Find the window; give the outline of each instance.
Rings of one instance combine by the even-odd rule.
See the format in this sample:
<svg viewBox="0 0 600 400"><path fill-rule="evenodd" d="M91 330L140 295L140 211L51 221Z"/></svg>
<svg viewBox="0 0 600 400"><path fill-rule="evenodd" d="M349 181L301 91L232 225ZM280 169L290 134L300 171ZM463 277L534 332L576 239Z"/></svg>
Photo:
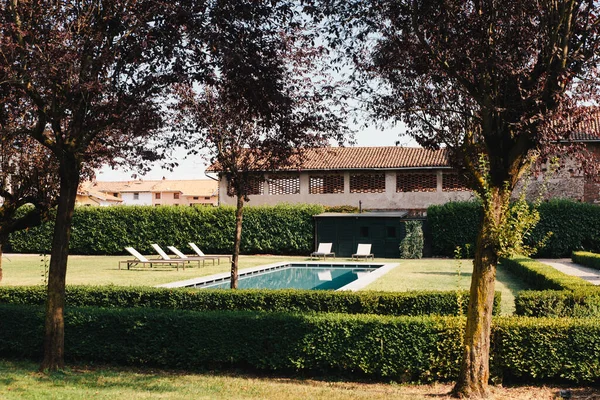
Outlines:
<svg viewBox="0 0 600 400"><path fill-rule="evenodd" d="M447 192L450 191L467 191L469 190L466 185L465 179L462 174L459 174L455 172L444 172L442 182L443 191Z"/></svg>
<svg viewBox="0 0 600 400"><path fill-rule="evenodd" d="M369 229L370 228L362 226L364 227L360 227L360 236L365 238L369 237Z"/></svg>
<svg viewBox="0 0 600 400"><path fill-rule="evenodd" d="M155 193L155 199L161 199L161 193Z"/></svg>
<svg viewBox="0 0 600 400"><path fill-rule="evenodd" d="M269 179L269 194L271 195L300 194L300 180L298 175L289 175L287 176L275 176Z"/></svg>
<svg viewBox="0 0 600 400"><path fill-rule="evenodd" d="M309 176L309 194L323 194L344 193L344 177L340 173L335 175L331 175Z"/></svg>
<svg viewBox="0 0 600 400"><path fill-rule="evenodd" d="M119 193L113 193L114 198L115 197L119 197Z"/></svg>
<svg viewBox="0 0 600 400"><path fill-rule="evenodd" d="M135 200L139 200L139 192L134 192L133 195L133 199Z"/></svg>
<svg viewBox="0 0 600 400"><path fill-rule="evenodd" d="M397 172L396 177L396 192L435 192L437 189L437 176L436 172Z"/></svg>
<svg viewBox="0 0 600 400"><path fill-rule="evenodd" d="M212 198L209 196L204 197L205 200L209 200Z"/></svg>
<svg viewBox="0 0 600 400"><path fill-rule="evenodd" d="M193 199L194 200L199 200L199 197L198 196L194 196Z"/></svg>
<svg viewBox="0 0 600 400"><path fill-rule="evenodd" d="M381 193L385 192L385 173L375 173L373 174L350 174L350 193Z"/></svg>
<svg viewBox="0 0 600 400"><path fill-rule="evenodd" d="M175 199L179 199L180 197L180 193L176 192L173 194L173 198Z"/></svg>
<svg viewBox="0 0 600 400"><path fill-rule="evenodd" d="M250 177L244 181L246 193L248 195L264 195L264 189L263 180L258 177ZM227 193L228 196L235 196L235 192L232 185L230 180L228 180L228 184Z"/></svg>

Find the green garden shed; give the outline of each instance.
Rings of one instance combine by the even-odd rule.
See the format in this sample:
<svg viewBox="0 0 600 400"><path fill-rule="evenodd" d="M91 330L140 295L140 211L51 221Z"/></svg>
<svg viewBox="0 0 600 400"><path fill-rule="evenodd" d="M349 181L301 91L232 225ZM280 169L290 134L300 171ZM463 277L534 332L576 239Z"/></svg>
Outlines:
<svg viewBox="0 0 600 400"><path fill-rule="evenodd" d="M339 257L349 257L356 252L358 243L368 243L372 245L371 251L375 257L394 258L400 258L399 245L405 234L404 222L409 212L403 211L383 211L379 212L349 213L323 213L314 216L315 222L315 250L319 243L332 243L332 251Z"/></svg>

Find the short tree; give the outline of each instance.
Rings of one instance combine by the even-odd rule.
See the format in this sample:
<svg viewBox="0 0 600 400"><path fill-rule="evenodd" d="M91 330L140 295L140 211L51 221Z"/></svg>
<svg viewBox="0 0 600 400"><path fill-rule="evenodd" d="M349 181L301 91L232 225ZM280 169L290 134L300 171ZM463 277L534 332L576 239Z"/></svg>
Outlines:
<svg viewBox="0 0 600 400"><path fill-rule="evenodd" d="M228 195L237 197L236 223L231 273L231 288L237 288L244 201L263 185L263 172L283 168L292 168L301 161L303 148L327 145L330 138L341 141L347 131L341 119L333 113L337 102L326 96L326 92L333 89L331 81L323 82L317 68L319 59L324 56L322 49L312 43L314 35L308 27L303 25L302 18L293 2L242 2L232 1L221 11L226 16L211 27L221 34L208 44L208 50L197 48L197 56L205 57L210 53L212 69L204 82L180 87L178 111L184 121L186 136L177 135L176 139L193 153L206 148L215 168L228 182Z"/></svg>
<svg viewBox="0 0 600 400"><path fill-rule="evenodd" d="M0 84L10 96L11 101L21 101L29 110L28 117L20 120L18 129L50 150L57 160L60 188L49 270L44 357L41 368L52 370L64 367L64 324L65 282L72 216L83 167L122 161L132 163L152 154L146 146L161 126L161 108L156 99L171 77L172 68L181 68L177 50L180 15L177 2L133 0L32 1L28 0L13 0L0 3L0 55Z"/></svg>
<svg viewBox="0 0 600 400"><path fill-rule="evenodd" d="M324 13L332 18L329 28L332 42L350 56L358 72L354 77L359 93L366 96L375 119L404 121L410 134L423 146L434 148L444 145L449 148L454 166L463 169L470 185L482 199L484 211L483 221L477 238L461 370L454 392L459 397L484 397L488 395L490 333L496 268L499 258L512 245L502 241L504 231L509 228L508 204L514 188L534 154L567 138L578 112L586 113L584 105L598 104L600 83L597 76L600 39L600 5L593 0L527 1L475 1L451 0L442 2L429 0L354 2L326 0L313 10L319 18Z"/></svg>

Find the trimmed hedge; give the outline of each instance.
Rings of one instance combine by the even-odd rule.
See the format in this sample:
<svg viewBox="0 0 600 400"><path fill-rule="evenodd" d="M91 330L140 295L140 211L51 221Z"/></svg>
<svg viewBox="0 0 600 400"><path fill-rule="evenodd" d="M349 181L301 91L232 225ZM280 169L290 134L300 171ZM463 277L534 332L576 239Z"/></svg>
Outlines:
<svg viewBox="0 0 600 400"><path fill-rule="evenodd" d="M529 258L523 257L501 259L501 262L510 272L520 277L532 287L539 290L574 290L592 288L595 286L590 283L576 276L571 276L563 273L550 266Z"/></svg>
<svg viewBox="0 0 600 400"><path fill-rule="evenodd" d="M580 252L573 252L571 257L573 262L579 264L592 268L600 270L600 254L595 254L597 253L578 251Z"/></svg>
<svg viewBox="0 0 600 400"><path fill-rule="evenodd" d="M232 312L202 312L142 309L67 308L65 314L65 353L68 360L195 370L213 368L240 368L251 370L318 375L341 375L399 381L443 381L455 379L458 375L464 317L400 317L336 314L299 314ZM546 380L594 383L600 382L600 322L596 319L534 319L522 318L495 318L492 330L491 371L494 377L509 380L542 381ZM40 306L0 305L0 321L7 321L0 330L0 357L38 358L42 352L44 311Z"/></svg>
<svg viewBox="0 0 600 400"><path fill-rule="evenodd" d="M502 259L503 265L530 285L540 291L521 291L515 298L515 315L539 317L600 317L600 290L592 284L578 277L567 275L547 265L528 258Z"/></svg>
<svg viewBox="0 0 600 400"><path fill-rule="evenodd" d="M574 291L555 291L551 290L543 291L523 291L518 294L515 299L515 315L538 317L600 317L600 290L596 287L588 289L582 289Z"/></svg>
<svg viewBox="0 0 600 400"><path fill-rule="evenodd" d="M569 257L573 251L584 249L600 253L600 208L596 205L559 199L554 199L539 205L540 220L529 237L527 244L533 246L541 242L546 236L548 232L552 232L544 247L540 248L536 256L554 258ZM432 237L432 247L433 255L450 257L454 257L454 251L458 245L464 249L468 245L474 248L478 229L482 219L482 211L479 201L469 202L452 202L442 205L430 206L427 211L428 219Z"/></svg>
<svg viewBox="0 0 600 400"><path fill-rule="evenodd" d="M73 220L73 229L70 245L70 254L112 255L124 254L124 246L132 246L143 253L153 252L151 243L157 243L162 246L173 245L181 249L188 248L187 242L195 242L206 253L232 253L235 224L235 209L231 207L115 206L113 207L79 207L75 209ZM244 213L241 251L245 254L267 253L292 255L309 253L313 250L314 230L313 215L323 212L324 208L318 205L279 205L275 206L246 207ZM10 247L12 252L27 253L46 253L50 251L53 222L29 230L15 233L10 236Z"/></svg>
<svg viewBox="0 0 600 400"><path fill-rule="evenodd" d="M427 219L431 236L432 251L434 256L454 257L455 253L455 249L459 246L464 250L468 247L474 249L479 226L482 220L482 211L481 204L477 201L468 201L466 202L450 202L443 205L433 205L427 208ZM465 255L471 257L473 255Z"/></svg>
<svg viewBox="0 0 600 400"><path fill-rule="evenodd" d="M229 310L244 311L293 312L330 312L354 314L408 315L459 315L458 303L463 305L462 315L466 313L469 296L467 291L373 292L347 292L296 290L210 290L104 286L66 286L66 305L71 306L95 306L109 308L127 308L138 307L203 311L222 311ZM45 304L46 290L44 286L15 287L0 287L0 303L39 305ZM496 291L493 312L496 316L500 313L501 293Z"/></svg>

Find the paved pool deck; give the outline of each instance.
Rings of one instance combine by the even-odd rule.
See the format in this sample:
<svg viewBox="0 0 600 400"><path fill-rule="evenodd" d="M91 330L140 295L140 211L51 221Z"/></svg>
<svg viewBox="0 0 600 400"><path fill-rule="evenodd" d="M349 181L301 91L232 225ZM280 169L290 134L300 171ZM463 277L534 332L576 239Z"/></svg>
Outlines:
<svg viewBox="0 0 600 400"><path fill-rule="evenodd" d="M568 257L563 259L537 259L537 261L549 265L562 272L566 274L579 277L595 285L600 285L600 270L598 270L580 265L573 262Z"/></svg>

